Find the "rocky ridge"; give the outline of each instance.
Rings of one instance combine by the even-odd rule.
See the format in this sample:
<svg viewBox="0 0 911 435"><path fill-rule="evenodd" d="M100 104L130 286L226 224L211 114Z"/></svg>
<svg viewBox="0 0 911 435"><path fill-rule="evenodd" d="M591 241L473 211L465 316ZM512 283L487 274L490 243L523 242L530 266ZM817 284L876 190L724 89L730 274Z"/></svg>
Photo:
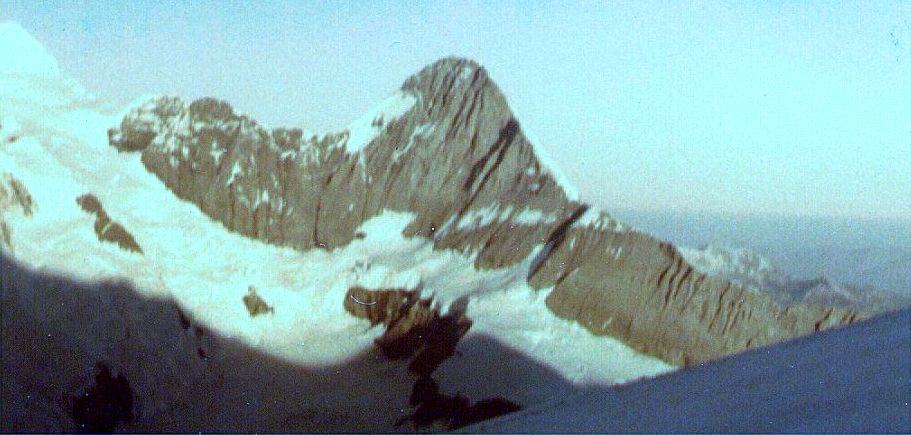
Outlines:
<svg viewBox="0 0 911 435"><path fill-rule="evenodd" d="M246 116L237 115L227 103L207 98L188 105L177 98L156 98L134 109L109 134L111 145L124 152L142 152L142 162L180 198L197 204L204 213L245 236L300 249L332 249L349 243L361 223L385 209L413 212L416 216L404 235L431 238L438 249L453 249L474 255L477 268L502 268L533 256L528 282L536 289L553 287L546 304L556 315L577 321L596 334L611 335L644 352L674 364L690 364L856 320L854 311L805 305L780 306L769 297L695 270L673 246L631 229L567 195L553 169L542 164L504 98L483 67L467 59L447 58L432 64L407 80L399 91L368 116L339 133L305 137L301 129L265 129Z"/></svg>
<svg viewBox="0 0 911 435"><path fill-rule="evenodd" d="M802 304L839 307L873 314L911 306L911 298L889 291L841 283L824 276L808 279L798 279L782 272L767 258L757 253L744 248L734 249L715 246L705 246L698 248L678 248L685 259L700 271L729 280L759 293L768 294L777 303L783 306Z"/></svg>

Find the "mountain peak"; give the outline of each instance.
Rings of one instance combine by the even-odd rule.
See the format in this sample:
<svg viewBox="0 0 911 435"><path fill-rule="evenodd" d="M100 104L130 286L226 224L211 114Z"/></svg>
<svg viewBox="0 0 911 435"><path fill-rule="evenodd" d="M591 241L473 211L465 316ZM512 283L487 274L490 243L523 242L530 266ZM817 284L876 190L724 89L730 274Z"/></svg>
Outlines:
<svg viewBox="0 0 911 435"><path fill-rule="evenodd" d="M438 116L451 110L465 110L470 108L464 106L472 101L484 100L485 112L495 111L497 115L505 119L513 117L505 97L500 91L489 79L486 69L473 60L455 57L447 57L434 62L426 66L406 80L401 87L402 92L413 94L425 100L427 109L426 114L430 117Z"/></svg>
<svg viewBox="0 0 911 435"><path fill-rule="evenodd" d="M509 100L490 77L486 69L477 62L471 59L453 56L440 59L425 67L408 79L402 86L402 91L423 97L427 117L452 116L464 123L482 117L499 120L501 126L512 125L523 143L531 147L538 165L558 184L567 198L574 201L580 200L578 191L551 158L549 154L533 134L521 125L521 117L515 113L515 109Z"/></svg>
<svg viewBox="0 0 911 435"><path fill-rule="evenodd" d="M434 81L446 78L457 78L466 79L476 72L481 75L486 79L486 70L477 62L471 59L453 56L440 59L426 66L407 80L402 89L410 89L419 86L429 81Z"/></svg>
<svg viewBox="0 0 911 435"><path fill-rule="evenodd" d="M7 21L0 24L0 74L15 74L49 76L56 76L60 74L58 62L45 48L41 43L17 22Z"/></svg>

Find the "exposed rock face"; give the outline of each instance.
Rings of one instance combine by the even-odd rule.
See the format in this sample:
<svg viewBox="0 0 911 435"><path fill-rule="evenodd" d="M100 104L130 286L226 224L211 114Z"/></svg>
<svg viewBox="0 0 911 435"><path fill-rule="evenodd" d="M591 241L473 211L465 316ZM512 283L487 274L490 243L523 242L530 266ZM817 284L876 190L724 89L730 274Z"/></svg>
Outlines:
<svg viewBox="0 0 911 435"><path fill-rule="evenodd" d="M376 340L376 344L386 357L395 359L412 358L408 366L409 372L420 376L429 376L447 358L454 354L458 342L471 327L471 322L461 310L452 310L446 315L441 315L433 305L431 300L419 298L417 291L400 289L386 290L369 290L359 287L355 287L348 290L344 303L345 309L354 316L369 319L373 325L384 324L385 328L384 334Z"/></svg>
<svg viewBox="0 0 911 435"><path fill-rule="evenodd" d="M757 294L723 279L711 277L696 271L685 262L673 245L659 242L644 234L632 232L607 234L593 229L576 232L576 248L572 250L565 247L554 253L545 270L552 269L549 276L567 276L559 282L542 273L539 285L557 285L547 300L548 306L558 315L575 319L594 332L615 336L650 354L662 356L665 360L685 364L695 363L759 345L767 344L787 338L854 321L857 316L854 312L821 307L797 306L782 308L765 295ZM559 275L559 266L575 271L566 275ZM587 246L579 247L579 241L584 241Z"/></svg>
<svg viewBox="0 0 911 435"><path fill-rule="evenodd" d="M250 315L252 317L264 314L274 314L274 307L269 305L258 295L254 286L249 286L248 290L248 294L243 297L242 300Z"/></svg>
<svg viewBox="0 0 911 435"><path fill-rule="evenodd" d="M405 314L419 299L417 291L405 289L371 290L360 287L353 287L348 290L343 304L345 309L353 316L370 320L372 325L383 323L388 326L400 320Z"/></svg>
<svg viewBox="0 0 911 435"><path fill-rule="evenodd" d="M227 104L207 98L188 105L175 98L157 98L132 111L110 135L112 145L123 151L141 151L144 164L181 198L197 204L205 213L243 235L300 249L335 248L353 240L357 226L384 209L413 212L417 216L405 235L433 238L436 247L477 253L476 267L501 268L536 255L529 281L534 288L555 287L546 303L557 315L578 321L596 334L610 334L645 352L676 364L696 362L855 320L855 312L808 306L781 307L767 297L692 270L673 246L624 227L610 217L568 197L553 168L544 167L487 71L471 61L449 58L434 63L407 80L399 91L378 109L339 134L305 137L300 130L265 130L247 117L236 115Z"/></svg>
<svg viewBox="0 0 911 435"><path fill-rule="evenodd" d="M18 212L27 217L31 216L35 207L32 197L22 182L15 177L8 173L4 173L0 181L0 247L4 247L13 250L12 229L5 216L9 213Z"/></svg>
<svg viewBox="0 0 911 435"><path fill-rule="evenodd" d="M447 315L441 315L429 299L420 299L418 291L405 289L371 290L360 287L353 287L347 292L344 304L345 310L357 317L368 319L373 325L384 324L385 333L374 342L386 357L396 359L411 358L408 367L409 373L417 376L408 404L415 409L412 413L398 420L396 427L410 421L417 429L441 423L447 431L490 418L520 410L520 406L502 397L489 398L472 404L469 399L459 394L450 396L440 393L437 383L431 376L440 364L455 353L458 342L471 327L471 322L465 315L464 311L455 306Z"/></svg>
<svg viewBox="0 0 911 435"><path fill-rule="evenodd" d="M85 194L80 196L76 200L77 204L85 211L95 215L96 219L94 225L94 230L99 240L105 242L115 243L122 249L143 255L143 251L134 238L122 225L117 222L113 221L104 209L98 198L91 194Z"/></svg>

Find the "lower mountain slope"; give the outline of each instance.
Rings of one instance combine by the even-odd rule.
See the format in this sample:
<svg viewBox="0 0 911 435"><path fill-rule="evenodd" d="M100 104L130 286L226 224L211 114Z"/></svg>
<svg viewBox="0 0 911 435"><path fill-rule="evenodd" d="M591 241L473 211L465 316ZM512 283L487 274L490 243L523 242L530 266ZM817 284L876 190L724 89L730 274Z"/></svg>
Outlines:
<svg viewBox="0 0 911 435"><path fill-rule="evenodd" d="M458 366L482 368L491 361L509 361L517 370L475 380L498 393L478 398L470 392L461 395L444 372L415 380L398 361L385 359L379 350L367 347L352 351L341 360L304 364L238 337L218 332L170 297L151 296L124 280L77 280L64 275L34 269L0 251L0 270L4 278L0 284L0 336L3 382L0 391L0 432L343 432L438 431L517 408L509 405L518 400L522 407L548 399L552 394L570 395L580 387L566 379L565 375L483 332L466 337L461 345L474 351L459 358ZM464 409L444 409L443 426L419 424L434 400L410 401L424 386L420 382L436 385L437 401L450 396L458 403L467 403ZM331 339L342 340L370 327L359 323L344 333L324 331ZM324 347L316 335L296 346Z"/></svg>
<svg viewBox="0 0 911 435"><path fill-rule="evenodd" d="M543 164L508 107L507 100L480 65L464 59L450 58L435 62L407 80L398 92L369 114L340 133L303 137L301 130L265 129L247 117L235 114L227 103L205 98L188 105L173 97L151 100L130 112L109 136L112 146L124 152L140 152L143 164L172 191L230 229L259 240L303 250L315 248L336 249L355 239L358 225L387 209L416 215L404 234L431 239L436 249L453 249L475 256L474 266L485 270L510 267L533 255L535 259L527 280L534 289L553 288L546 305L559 316L578 322L595 334L613 336L646 353L678 365L699 362L854 321L859 316L854 311L796 304L783 308L768 297L693 269L673 246L631 229L571 197L557 170Z"/></svg>
<svg viewBox="0 0 911 435"><path fill-rule="evenodd" d="M444 430L520 409L591 386L621 383L856 320L853 311L800 305L781 307L766 296L694 270L671 245L631 229L578 201L556 168L543 162L484 69L472 61L451 58L434 63L406 81L401 90L342 132L306 137L297 129L266 129L221 101L206 98L188 105L175 98L142 99L125 111L97 100L45 61L16 71L0 71L0 183L2 350L3 377L1 421L3 431L343 431ZM15 46L41 51L21 29L0 23L0 65L11 52L6 36L14 34Z"/></svg>
<svg viewBox="0 0 911 435"><path fill-rule="evenodd" d="M595 336L573 322L555 317L544 304L549 289L533 290L526 283L531 258L507 268L483 270L474 267L473 258L457 251L435 249L431 239L401 235L417 215L386 210L355 227L352 241L331 251L316 249L302 251L266 243L229 231L190 202L182 201L143 165L140 155L110 148L106 131L125 115L68 90L32 83L39 88L17 88L15 100L0 95L2 216L9 242L0 246L1 345L3 370L0 388L0 431L76 431L82 430L159 431L438 431L521 408L589 384L611 384L665 372L675 367L634 351L616 339ZM345 310L354 288L376 291L404 289L430 301L385 327ZM102 210L101 234L116 221L140 250L123 249L96 231ZM408 343L417 333L429 332L431 338L418 340L418 352L397 352L396 343ZM449 322L461 310L469 322L459 319Z"/></svg>

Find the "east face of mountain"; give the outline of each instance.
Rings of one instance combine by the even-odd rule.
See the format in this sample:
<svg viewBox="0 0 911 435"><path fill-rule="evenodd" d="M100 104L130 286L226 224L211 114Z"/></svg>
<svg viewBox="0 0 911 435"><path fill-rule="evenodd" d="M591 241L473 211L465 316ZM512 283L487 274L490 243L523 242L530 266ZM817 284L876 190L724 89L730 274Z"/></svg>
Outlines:
<svg viewBox="0 0 911 435"><path fill-rule="evenodd" d="M680 251L686 260L696 267L700 271L726 279L758 292L767 294L780 305L785 306L804 304L822 306L830 306L870 313L876 313L900 309L911 306L911 298L890 291L841 283L824 276L808 279L795 278L779 270L768 258L747 249L734 249L715 246L706 246L697 249L680 247Z"/></svg>
<svg viewBox="0 0 911 435"><path fill-rule="evenodd" d="M230 229L253 238L298 249L334 249L352 241L361 222L386 210L415 212L416 217L404 235L431 238L438 249L453 249L475 255L477 268L503 268L534 256L527 280L535 289L553 287L546 305L559 316L575 320L594 333L615 336L639 350L676 364L699 362L856 320L856 312L798 304L783 308L767 296L693 269L672 245L627 228L609 216L569 197L555 170L542 164L504 98L483 67L465 59L449 58L434 63L407 80L395 95L343 132L306 137L297 129L265 129L248 117L236 114L227 103L205 98L188 105L177 98L156 98L132 110L109 135L111 145L124 152L141 152L143 164L180 198L191 202Z"/></svg>

